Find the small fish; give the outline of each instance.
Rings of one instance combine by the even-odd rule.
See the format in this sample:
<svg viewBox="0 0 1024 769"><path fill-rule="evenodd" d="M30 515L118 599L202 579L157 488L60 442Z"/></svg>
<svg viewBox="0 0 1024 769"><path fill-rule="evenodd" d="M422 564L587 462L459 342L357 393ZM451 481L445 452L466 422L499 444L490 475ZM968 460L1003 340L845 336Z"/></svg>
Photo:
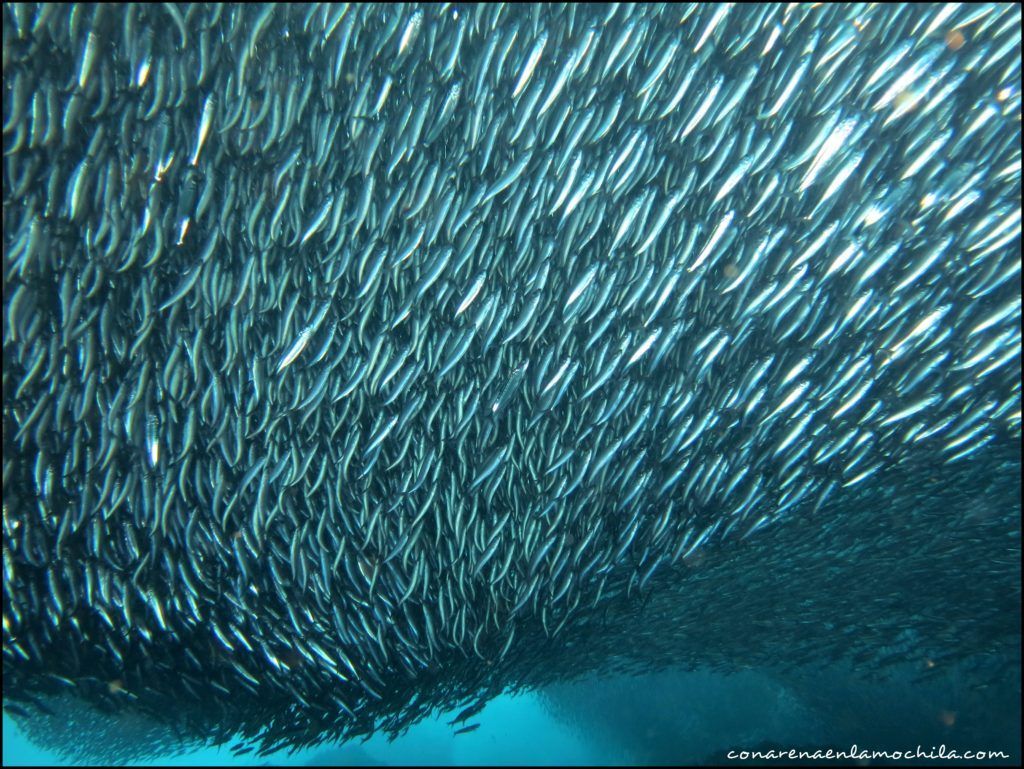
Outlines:
<svg viewBox="0 0 1024 769"><path fill-rule="evenodd" d="M34 741L85 763L130 763L203 741L263 753L404 730L432 712L469 702L452 723L461 734L494 696L624 667L809 664L842 659L869 673L924 659L949 660L976 677L983 659L1019 651L1019 564L1010 556L1020 512L1020 5L871 5L415 4L397 12L378 4L139 4L12 4L4 8L4 703ZM81 728L117 716L123 730Z"/></svg>

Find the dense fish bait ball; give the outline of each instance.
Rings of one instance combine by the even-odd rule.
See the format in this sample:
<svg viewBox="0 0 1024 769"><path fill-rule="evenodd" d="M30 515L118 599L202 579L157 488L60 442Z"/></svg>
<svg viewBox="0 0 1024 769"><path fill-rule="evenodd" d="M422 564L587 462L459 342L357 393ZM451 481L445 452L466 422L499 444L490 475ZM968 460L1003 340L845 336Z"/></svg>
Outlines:
<svg viewBox="0 0 1024 769"><path fill-rule="evenodd" d="M395 735L434 709L468 705L462 724L492 695L600 670L806 661L854 655L868 667L888 658L967 659L1019 644L1019 502L976 512L1020 466L1020 10L1018 5L347 5L4 5L4 258L4 704L34 735L63 751L125 758L198 740L271 750L382 730ZM89 738L96 721L121 724L120 739Z"/></svg>

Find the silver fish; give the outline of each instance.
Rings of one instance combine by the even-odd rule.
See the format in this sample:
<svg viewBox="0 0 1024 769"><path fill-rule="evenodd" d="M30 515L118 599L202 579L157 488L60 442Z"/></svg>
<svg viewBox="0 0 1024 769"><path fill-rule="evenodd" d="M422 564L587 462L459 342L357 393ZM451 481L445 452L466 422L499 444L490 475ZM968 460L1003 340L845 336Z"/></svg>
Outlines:
<svg viewBox="0 0 1024 769"><path fill-rule="evenodd" d="M1020 404L1020 9L1018 5L408 5L126 5L113 15L106 6L13 4L4 8L4 702L33 739L95 762L132 759L202 741L267 752L382 731L394 736L435 709L462 709L460 724L500 693L610 669L650 670L667 664L731 666L846 658L966 659L1019 647L1019 488Z"/></svg>

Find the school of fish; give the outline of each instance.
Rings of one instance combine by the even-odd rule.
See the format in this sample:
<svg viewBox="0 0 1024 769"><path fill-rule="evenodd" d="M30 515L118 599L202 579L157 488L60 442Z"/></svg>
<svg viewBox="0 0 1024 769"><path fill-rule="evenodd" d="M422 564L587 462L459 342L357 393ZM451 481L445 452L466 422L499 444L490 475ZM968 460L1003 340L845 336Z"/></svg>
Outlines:
<svg viewBox="0 0 1024 769"><path fill-rule="evenodd" d="M850 505L914 510L913 471L969 481L977 467L1018 475L1021 425L1021 14L1019 4L362 5L5 3L3 11L3 410L4 708L29 723L78 700L106 714L139 714L174 726L175 739L230 742L263 752L382 731L395 735L433 710L470 703L455 723L464 723L498 692L603 669L617 652L640 666L681 661L661 641L685 626L694 650L685 661L726 664L725 644L702 643L770 603L753 587L734 602L702 557L756 585L758 541L776 532L828 554L830 521ZM1006 543L1019 542L1018 506L992 514L991 537L905 552L910 568L954 567L966 548L982 546L995 579L1014 572ZM869 657L924 615L894 612L873 621ZM852 543L867 559L882 535L852 518ZM941 638L951 640L977 618L955 616ZM687 596L700 596L702 624L688 625ZM44 735L71 752L87 739ZM106 744L123 759L138 746Z"/></svg>

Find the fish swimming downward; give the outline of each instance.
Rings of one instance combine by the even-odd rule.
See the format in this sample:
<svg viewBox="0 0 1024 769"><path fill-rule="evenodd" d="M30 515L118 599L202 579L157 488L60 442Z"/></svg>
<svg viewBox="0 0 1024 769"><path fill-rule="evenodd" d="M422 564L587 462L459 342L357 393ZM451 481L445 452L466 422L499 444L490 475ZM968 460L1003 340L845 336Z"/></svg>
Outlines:
<svg viewBox="0 0 1024 769"><path fill-rule="evenodd" d="M964 659L1019 645L1019 504L986 504L1000 484L1019 483L1021 420L1021 18L1018 4L385 5L4 4L3 703L33 737L68 752L124 759L200 741L268 751L383 731L393 736L436 709L480 710L489 696L603 670L682 665L736 666L839 658ZM106 734L80 727L89 717L119 725Z"/></svg>

